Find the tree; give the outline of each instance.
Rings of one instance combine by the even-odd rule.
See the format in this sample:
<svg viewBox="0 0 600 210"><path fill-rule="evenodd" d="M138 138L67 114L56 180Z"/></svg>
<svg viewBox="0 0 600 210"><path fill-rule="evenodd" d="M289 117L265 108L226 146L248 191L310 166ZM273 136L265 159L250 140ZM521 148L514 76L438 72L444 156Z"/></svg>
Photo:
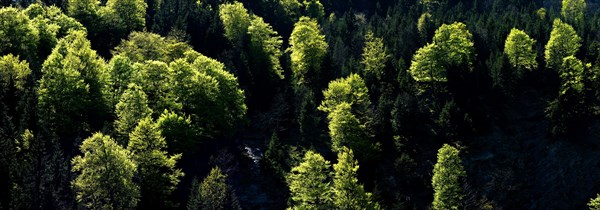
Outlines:
<svg viewBox="0 0 600 210"><path fill-rule="evenodd" d="M248 12L242 3L238 2L232 3L226 3L219 6L219 16L223 24L224 29L225 33L225 37L229 39L236 47L241 46L248 31L248 27L250 26L251 19Z"/></svg>
<svg viewBox="0 0 600 210"><path fill-rule="evenodd" d="M428 44L417 51L414 56L410 68L411 77L419 82L447 82L447 71L452 68L465 69L471 72L475 53L472 34L467 30L466 25L460 22L456 22L450 25L446 24L439 27L435 32L433 39L433 43Z"/></svg>
<svg viewBox="0 0 600 210"><path fill-rule="evenodd" d="M214 124L219 131L227 131L233 128L234 124L243 119L246 113L247 109L244 92L241 88L236 77L225 69L225 65L217 60L201 55L196 58L192 65L199 73L198 75L206 74L209 77L206 79L211 79L216 82L218 89L218 94L213 95L216 99L216 103L212 104L212 108L208 116L213 116L207 118Z"/></svg>
<svg viewBox="0 0 600 210"><path fill-rule="evenodd" d="M453 67L460 67L465 66L470 72L475 56L475 52L473 40L473 35L468 30L465 24L461 22L456 22L452 24L444 24L437 29L433 38L433 42L437 45L438 49L444 56L439 57L440 60L445 68Z"/></svg>
<svg viewBox="0 0 600 210"><path fill-rule="evenodd" d="M564 18L566 22L577 26L582 26L584 21L585 14L586 4L585 0L562 0L562 4L561 13L562 17Z"/></svg>
<svg viewBox="0 0 600 210"><path fill-rule="evenodd" d="M324 7L323 6L319 0L303 0L304 12L304 14L312 18L314 18L318 20L321 20L325 15Z"/></svg>
<svg viewBox="0 0 600 210"><path fill-rule="evenodd" d="M127 40L123 40L113 51L113 55L121 55L130 59L132 63L142 62L149 60L161 61L167 63L169 63L177 59L185 57L185 53L193 49L185 43L176 40L172 38L165 38L160 36L160 35L148 32L132 32L129 36Z"/></svg>
<svg viewBox="0 0 600 210"><path fill-rule="evenodd" d="M118 103L121 97L132 81L132 77L134 74L133 70L133 66L130 59L121 55L116 55L111 58L108 64L107 69L108 73L107 78L107 86L106 91L109 91L106 94L108 98L108 103L113 107Z"/></svg>
<svg viewBox="0 0 600 210"><path fill-rule="evenodd" d="M536 51L534 49L535 44L535 40L531 38L524 32L518 29L513 28L509 34L506 40L505 45L504 52L507 56L512 66L517 70L515 74L517 78L521 78L523 74L523 69L532 70L537 68L537 63L536 59L537 55Z"/></svg>
<svg viewBox="0 0 600 210"><path fill-rule="evenodd" d="M13 7L5 7L0 9L0 55L5 55L9 54L18 55L23 58L27 58L30 62L38 58L34 57L37 53L36 49L39 41L38 30L32 25L30 20L24 13Z"/></svg>
<svg viewBox="0 0 600 210"><path fill-rule="evenodd" d="M574 56L577 52L581 45L581 38L577 34L573 27L557 18L553 23L553 28L551 32L550 38L545 48L545 54L546 66L551 69L557 70L562 64L564 58L570 56Z"/></svg>
<svg viewBox="0 0 600 210"><path fill-rule="evenodd" d="M86 38L85 32L81 31L71 31L71 33L59 41L49 57L42 65L42 77L39 81L38 94L38 109L42 122L61 137L74 137L81 134L78 132L87 131L86 127L96 128L100 127L106 114L108 109L106 106L103 94L103 89L105 86L105 64L103 60L97 56L95 51L91 49L90 43ZM72 142L63 142L68 145Z"/></svg>
<svg viewBox="0 0 600 210"><path fill-rule="evenodd" d="M373 155L376 147L369 139L365 122L361 122L352 112L350 104L342 101L332 112L328 114L329 124L328 128L332 143L332 150L339 153L341 149L346 146L354 150L356 150L360 160L363 161L368 159Z"/></svg>
<svg viewBox="0 0 600 210"><path fill-rule="evenodd" d="M145 27L145 20L147 5L145 1L141 0L108 0L106 5L110 10L113 13L118 17L126 32L127 35L132 31L142 31Z"/></svg>
<svg viewBox="0 0 600 210"><path fill-rule="evenodd" d="M282 54L281 48L282 42L281 37L269 24L264 22L262 18L257 16L251 16L253 17L248 28L248 34L250 38L250 46L251 52L250 56L253 56L257 66L254 68L267 68L270 77L275 76L280 79L284 79L283 70L279 60Z"/></svg>
<svg viewBox="0 0 600 210"><path fill-rule="evenodd" d="M330 82L327 89L323 91L323 100L321 104L318 108L320 110L329 113L333 112L336 107L340 104L344 103L348 103L352 107L354 112L358 114L362 117L366 116L368 108L371 104L369 97L369 93L365 83L363 79L357 74L352 74L345 78L341 78Z"/></svg>
<svg viewBox="0 0 600 210"><path fill-rule="evenodd" d="M312 151L308 151L299 165L293 168L287 178L292 204L291 209L328 209L333 208L333 193L330 186L331 184L329 179L330 173L330 162L325 160L321 155Z"/></svg>
<svg viewBox="0 0 600 210"><path fill-rule="evenodd" d="M441 55L437 48L435 44L429 44L424 47L420 48L415 54L412 61L409 71L414 80L421 82L447 82L446 69L442 66L438 60Z"/></svg>
<svg viewBox="0 0 600 210"><path fill-rule="evenodd" d="M592 109L589 104L586 103L585 84L585 70L591 67L586 65L581 61L573 56L569 56L563 59L563 63L561 67L560 75L561 83L560 91L557 98L550 103L548 108L546 109L547 115L551 119L552 127L551 131L554 135L568 137L571 135L565 135L577 128L584 118L592 113Z"/></svg>
<svg viewBox="0 0 600 210"><path fill-rule="evenodd" d="M146 94L143 91L141 87L133 83L131 83L122 95L119 101L116 105L115 109L115 113L117 118L114 123L116 132L122 137L127 137L131 131L135 128L140 120L151 116L152 110L148 106L148 102Z"/></svg>
<svg viewBox="0 0 600 210"><path fill-rule="evenodd" d="M133 77L133 82L139 85L146 94L147 96L150 109L154 110L156 114L160 113L165 110L181 110L181 104L177 99L177 97L174 92L172 85L174 83L173 72L165 62L149 60L142 63L135 63L132 70L136 73Z"/></svg>
<svg viewBox="0 0 600 210"><path fill-rule="evenodd" d="M600 195L597 195L597 197L590 200L590 201L587 205L589 206L590 210L600 210Z"/></svg>
<svg viewBox="0 0 600 210"><path fill-rule="evenodd" d="M202 182L198 187L197 183L196 186L192 185L192 192L190 195L190 202L188 202L188 209L192 210L203 209L209 210L228 209L241 209L237 202L237 198L231 187L227 183L227 175L222 172L220 168L214 167L206 178Z"/></svg>
<svg viewBox="0 0 600 210"><path fill-rule="evenodd" d="M372 201L371 194L365 191L362 185L358 183L357 172L359 168L358 163L354 158L352 150L345 147L340 150L338 154L338 163L333 165L334 173L333 181L334 205L339 209L380 209L379 205Z"/></svg>
<svg viewBox="0 0 600 210"><path fill-rule="evenodd" d="M200 129L193 125L190 117L185 117L176 113L165 110L156 122L159 128L167 143L167 151L172 154L182 153L183 154L187 154L197 148L201 142L204 131Z"/></svg>
<svg viewBox="0 0 600 210"><path fill-rule="evenodd" d="M365 36L365 45L363 49L362 58L361 62L364 66L364 71L363 76L367 77L368 75L372 75L379 80L381 80L387 60L388 60L389 56L383 42L383 38L375 37L375 35L369 30Z"/></svg>
<svg viewBox="0 0 600 210"><path fill-rule="evenodd" d="M458 150L450 145L444 144L442 148L438 151L437 158L437 162L434 167L432 183L435 194L434 193L433 209L459 209L461 206L461 200L463 199L464 195L462 191L461 183L466 176L466 173L462 165Z"/></svg>
<svg viewBox="0 0 600 210"><path fill-rule="evenodd" d="M307 17L301 17L299 21L294 24L294 28L289 40L290 47L288 49L291 53L291 62L294 79L298 85L299 84L310 82L320 73L321 65L327 51L328 45L325 40L325 36L321 34L318 24L315 20Z"/></svg>
<svg viewBox="0 0 600 210"><path fill-rule="evenodd" d="M132 158L136 161L138 168L138 173L141 196L140 200L139 207L143 209L156 208L162 209L177 206L170 197L184 173L179 169L175 168L177 161L181 158L181 154L170 156L166 153L167 145L165 140L162 136L159 128L157 124L147 117L139 121L136 128L129 134L129 142L127 148L132 154Z"/></svg>
<svg viewBox="0 0 600 210"><path fill-rule="evenodd" d="M69 16L74 18L80 21L83 25L88 27L96 21L98 20L99 16L99 11L101 7L100 5L100 1L94 0L68 0L66 9Z"/></svg>
<svg viewBox="0 0 600 210"><path fill-rule="evenodd" d="M29 64L25 61L20 60L18 56L10 54L0 57L0 94L0 100L7 100L3 98L15 94L10 91L18 91L20 92L25 91L26 83L30 76L32 72L29 67Z"/></svg>
<svg viewBox="0 0 600 210"><path fill-rule="evenodd" d="M73 189L77 194L77 202L86 208L95 209L132 209L136 207L139 197L139 188L133 181L134 174L136 170L136 164L131 158L130 152L120 146L111 138L100 133L97 133L92 136L84 140L80 148L83 155L73 158L71 162L73 166L72 170L78 174L72 184Z"/></svg>

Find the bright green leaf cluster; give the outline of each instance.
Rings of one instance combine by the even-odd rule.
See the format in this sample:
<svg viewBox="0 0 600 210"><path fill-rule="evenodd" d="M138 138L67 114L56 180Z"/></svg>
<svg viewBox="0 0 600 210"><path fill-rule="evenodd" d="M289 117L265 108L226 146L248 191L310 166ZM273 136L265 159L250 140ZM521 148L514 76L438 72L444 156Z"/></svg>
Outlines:
<svg viewBox="0 0 600 210"><path fill-rule="evenodd" d="M516 75L520 78L523 73L523 69L532 70L537 68L537 63L536 59L537 55L536 51L534 49L535 44L535 40L530 37L526 33L519 29L513 28L509 34L506 40L505 45L504 52L507 56L511 65L517 69Z"/></svg>
<svg viewBox="0 0 600 210"><path fill-rule="evenodd" d="M600 210L600 194L595 198L591 199L589 203L587 205L589 206L590 210Z"/></svg>
<svg viewBox="0 0 600 210"><path fill-rule="evenodd" d="M364 66L364 70L365 74L363 75L375 75L376 78L380 80L384 72L384 69L389 56L383 42L383 39L375 36L370 30L365 36L365 45L363 49L362 58L361 62Z"/></svg>
<svg viewBox="0 0 600 210"><path fill-rule="evenodd" d="M445 144L443 147L439 149L437 156L437 162L434 166L432 181L434 193L433 209L440 210L448 210L452 209L455 210L460 209L462 200L464 196L462 189L461 183L466 176L465 170L461 163L462 161L459 155L459 150L449 145Z"/></svg>
<svg viewBox="0 0 600 210"><path fill-rule="evenodd" d="M224 29L225 33L225 37L229 39L233 43L237 46L242 43L250 25L251 20L250 16L248 12L242 3L238 2L232 3L226 3L219 6L219 16L223 24Z"/></svg>
<svg viewBox="0 0 600 210"><path fill-rule="evenodd" d="M582 92L584 87L584 70L585 68L583 62L573 56L569 56L564 58L560 73L560 77L562 81L562 85L560 91L561 95L565 94L569 91L573 91L573 92L578 94Z"/></svg>
<svg viewBox="0 0 600 210"><path fill-rule="evenodd" d="M559 67L561 67L564 58L570 56L574 56L577 52L581 46L581 38L577 34L573 27L568 24L563 22L559 19L555 19L553 23L553 28L551 32L550 38L545 48L545 54L546 66L551 69L558 70Z"/></svg>
<svg viewBox="0 0 600 210"><path fill-rule="evenodd" d="M31 72L29 65L26 61L21 61L18 56L14 56L11 54L0 57L0 91L7 90L14 87L16 89L20 91L24 91L25 84L30 76Z"/></svg>
<svg viewBox="0 0 600 210"><path fill-rule="evenodd" d="M451 67L463 67L471 71L475 53L474 50L473 37L464 24L457 22L449 25L445 24L437 29L433 38L433 42L419 49L414 56L409 71L413 78L419 82L447 82L447 75L446 71Z"/></svg>
<svg viewBox="0 0 600 210"><path fill-rule="evenodd" d="M94 209L134 209L139 201L140 193L139 188L133 180L136 170L137 165L131 158L131 153L119 145L111 138L100 133L97 133L92 136L84 140L80 148L82 155L73 158L72 163L73 167L72 170L78 174L72 184L73 189L76 193L78 202L87 208Z"/></svg>
<svg viewBox="0 0 600 210"><path fill-rule="evenodd" d="M562 0L561 14L565 21L571 24L580 25L582 25L584 20L585 14L586 4L585 0Z"/></svg>
<svg viewBox="0 0 600 210"><path fill-rule="evenodd" d="M328 45L320 30L317 22L313 19L306 17L301 17L299 21L296 23L289 40L290 46L288 50L291 51L291 59L293 76L298 84L307 82L312 78L307 78L307 75L314 75L318 74L321 68L321 64L327 52Z"/></svg>
<svg viewBox="0 0 600 210"><path fill-rule="evenodd" d="M283 71L279 59L282 54L281 48L282 42L281 38L278 34L269 24L264 22L262 18L257 16L253 16L252 20L248 29L248 34L250 37L250 46L253 52L252 55L257 56L256 54L261 55L265 61L267 68L275 75L282 80L284 78Z"/></svg>

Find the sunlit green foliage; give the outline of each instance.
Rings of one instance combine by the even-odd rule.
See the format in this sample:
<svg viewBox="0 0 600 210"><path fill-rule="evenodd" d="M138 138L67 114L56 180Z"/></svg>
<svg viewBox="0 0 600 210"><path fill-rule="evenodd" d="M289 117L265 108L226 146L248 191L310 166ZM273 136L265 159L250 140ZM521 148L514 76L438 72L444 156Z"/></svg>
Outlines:
<svg viewBox="0 0 600 210"><path fill-rule="evenodd" d="M590 209L591 210L600 210L600 195L597 195L597 197L590 200L588 204L587 204Z"/></svg>
<svg viewBox="0 0 600 210"><path fill-rule="evenodd" d="M439 150L437 156L437 162L434 166L432 182L434 193L433 209L445 210L454 209L461 209L461 201L464 197L463 189L461 184L466 176L465 168L462 165L462 161L459 155L459 151L455 148L446 144L441 148Z"/></svg>
<svg viewBox="0 0 600 210"><path fill-rule="evenodd" d="M264 22L262 18L254 15L248 29L248 33L250 40L251 56L255 56L259 64L259 68L263 66L268 69L269 73L281 79L284 79L283 70L279 60L282 55L281 47L282 43L281 37L269 24Z"/></svg>
<svg viewBox="0 0 600 210"><path fill-rule="evenodd" d="M121 96L119 101L116 105L115 110L116 117L115 122L115 129L118 134L122 137L127 137L131 131L135 128L140 120L151 116L152 110L148 106L148 100L146 95L141 88L141 87L135 84L131 83Z"/></svg>
<svg viewBox="0 0 600 210"><path fill-rule="evenodd" d="M305 155L300 164L292 169L287 179L292 201L291 209L329 209L333 207L333 193L330 186L331 182L329 177L331 172L330 166L330 162L325 160L321 155L312 151L308 151Z"/></svg>
<svg viewBox="0 0 600 210"><path fill-rule="evenodd" d="M134 209L138 202L140 194L139 188L133 181L137 165L131 158L130 152L120 146L111 138L100 133L97 133L92 136L84 140L80 148L82 155L72 159L73 171L78 174L72 184L73 189L77 194L77 201L82 207L92 209Z"/></svg>
<svg viewBox="0 0 600 210"><path fill-rule="evenodd" d="M567 92L571 92L577 94L581 94L584 88L584 64L578 59L573 56L568 56L563 59L563 63L561 67L560 76L562 83L560 94L566 94Z"/></svg>
<svg viewBox="0 0 600 210"><path fill-rule="evenodd" d="M208 176L204 179L200 185L192 186L192 191L190 195L190 200L187 206L188 209L193 210L205 209L209 210L230 209L234 210L241 209L237 202L237 198L231 188L227 183L227 175L223 173L219 167L215 167L210 172Z"/></svg>
<svg viewBox="0 0 600 210"><path fill-rule="evenodd" d="M103 60L97 56L95 51L90 48L90 43L85 37L85 32L79 31L71 31L71 33L59 41L52 53L44 63L42 67L42 71L43 75L39 82L38 93L38 106L42 121L61 134L77 132L86 127L82 124L92 123L87 120L92 120L97 121L107 111L102 92L105 82L105 64Z"/></svg>
<svg viewBox="0 0 600 210"><path fill-rule="evenodd" d="M9 94L8 90L14 89L18 91L25 91L25 84L30 76L31 72L28 62L20 60L18 56L14 56L10 54L0 57L0 93L2 93L2 96Z"/></svg>
<svg viewBox="0 0 600 210"><path fill-rule="evenodd" d="M584 20L586 7L587 6L585 0L562 0L561 16L565 19L565 21L571 24L578 25L582 25Z"/></svg>
<svg viewBox="0 0 600 210"><path fill-rule="evenodd" d="M190 46L186 44L173 39L161 37L160 35L147 32L134 32L129 35L128 39L123 41L114 49L113 54L116 55L121 55L128 58L133 62L143 62L147 60L154 60L168 63L180 58L185 58L185 53L192 49Z"/></svg>
<svg viewBox="0 0 600 210"><path fill-rule="evenodd" d="M452 67L459 67L469 72L471 71L475 53L472 34L467 29L465 24L458 22L449 25L445 24L436 30L433 39L433 43L428 44L417 51L414 56L410 68L410 73L415 80L421 82L447 82L447 70Z"/></svg>
<svg viewBox="0 0 600 210"><path fill-rule="evenodd" d="M24 13L13 7L5 7L0 9L0 55L5 55L9 54L18 55L23 58L28 58L35 55L39 38L39 32Z"/></svg>
<svg viewBox="0 0 600 210"><path fill-rule="evenodd" d="M168 146L166 150L173 154L190 152L197 148L200 142L203 131L195 127L192 123L190 117L186 117L179 115L174 112L165 111L161 115L156 122L160 130L162 135L165 139Z"/></svg>
<svg viewBox="0 0 600 210"><path fill-rule="evenodd" d="M518 29L513 28L509 34L505 42L504 52L507 56L512 66L515 67L516 71L517 78L521 78L525 69L530 70L537 68L537 60L536 62L537 53L534 49L535 44L535 40L531 38L524 32Z"/></svg>
<svg viewBox="0 0 600 210"><path fill-rule="evenodd" d="M370 30L365 36L365 45L363 49L362 58L361 62L364 66L364 76L370 75L374 75L380 81L383 74L385 66L389 56L383 42L383 39L375 36Z"/></svg>
<svg viewBox="0 0 600 210"><path fill-rule="evenodd" d="M117 16L119 20L118 24L122 24L127 32L135 31L139 31L145 28L145 20L147 5L145 1L141 0L107 0L106 6Z"/></svg>
<svg viewBox="0 0 600 210"><path fill-rule="evenodd" d="M581 46L581 38L577 34L573 27L568 24L563 22L559 19L555 19L553 23L553 27L551 33L550 38L545 48L545 54L546 66L551 69L558 71L558 69L562 64L564 58L570 56L574 56L578 51Z"/></svg>
<svg viewBox="0 0 600 210"><path fill-rule="evenodd" d="M369 91L363 79L357 74L352 74L345 78L341 78L330 82L327 89L323 91L323 96L324 98L321 104L318 108L320 110L329 113L333 112L339 104L348 103L353 109L357 113L362 115L366 114L368 108L371 104L369 97Z"/></svg>
<svg viewBox="0 0 600 210"><path fill-rule="evenodd" d="M321 64L327 51L328 45L325 41L325 37L322 34L316 21L307 17L301 17L299 21L296 23L289 40L290 46L288 50L291 51L291 61L293 74L294 78L298 84L309 82L312 78L320 72L321 68Z"/></svg>
<svg viewBox="0 0 600 210"><path fill-rule="evenodd" d="M159 61L147 61L143 63L135 63L133 66L133 70L135 74L132 80L141 87L148 97L149 107L158 114L165 110L180 110L182 105L178 103L177 98L172 87L173 81L173 73L166 63Z"/></svg>
<svg viewBox="0 0 600 210"><path fill-rule="evenodd" d="M229 39L233 43L236 45L240 45L244 40L246 36L251 20L250 16L243 4L238 2L232 3L226 3L219 6L219 16L223 24L224 29L225 33L225 37Z"/></svg>
<svg viewBox="0 0 600 210"><path fill-rule="evenodd" d="M174 191L184 173L181 170L176 168L177 161L181 158L181 154L171 156L166 153L167 145L165 140L162 136L158 125L149 118L144 118L138 123L136 128L129 135L129 142L127 148L132 154L132 158L136 161L138 168L138 174L141 199L140 197L139 208L147 209L150 208L157 208L162 209L177 206L170 198L171 193Z"/></svg>
<svg viewBox="0 0 600 210"><path fill-rule="evenodd" d="M347 148L342 148L338 154L338 163L333 165L334 172L333 181L333 185L334 205L339 209L380 209L379 205L372 200L372 194L365 191L362 185L358 183L357 172L359 168L358 163L354 158L353 151Z"/></svg>

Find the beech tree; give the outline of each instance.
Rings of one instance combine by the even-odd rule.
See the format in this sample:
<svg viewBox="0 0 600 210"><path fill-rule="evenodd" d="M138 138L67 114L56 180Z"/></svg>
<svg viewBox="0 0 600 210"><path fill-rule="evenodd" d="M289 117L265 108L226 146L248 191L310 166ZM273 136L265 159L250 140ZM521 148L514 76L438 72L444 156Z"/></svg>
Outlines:
<svg viewBox="0 0 600 210"><path fill-rule="evenodd" d="M77 194L77 202L85 208L94 209L134 209L138 203L139 197L139 187L132 181L136 170L136 164L131 158L130 152L120 146L110 137L96 132L94 135L84 140L80 148L82 155L72 159L73 171L78 174L72 184L73 189Z"/></svg>
<svg viewBox="0 0 600 210"><path fill-rule="evenodd" d="M462 207L461 203L464 196L462 189L461 183L467 175L461 162L463 162L459 156L459 151L450 145L444 144L442 148L439 149L437 156L437 162L434 166L432 181L434 193L433 209L445 210L452 209L458 209Z"/></svg>
<svg viewBox="0 0 600 210"><path fill-rule="evenodd" d="M142 31L145 27L145 20L147 5L145 1L141 0L107 0L106 6L109 10L117 16L120 23L118 24L122 25L128 35L132 31Z"/></svg>
<svg viewBox="0 0 600 210"><path fill-rule="evenodd" d="M344 102L350 104L352 107L354 112L363 116L359 116L362 118L367 115L368 108L371 104L369 97L369 93L365 83L363 79L357 74L352 74L345 78L341 78L330 82L327 89L323 91L323 100L321 104L318 109L325 112L330 113L340 104Z"/></svg>
<svg viewBox="0 0 600 210"><path fill-rule="evenodd" d="M220 168L214 167L200 185L196 184L192 186L192 191L190 195L190 200L188 203L187 208L191 210L205 209L209 210L230 209L235 210L240 208L235 194L231 188L227 183L227 175L222 172Z"/></svg>
<svg viewBox="0 0 600 210"><path fill-rule="evenodd" d="M281 37L269 24L264 22L262 17L252 16L252 20L248 29L248 34L250 38L250 48L252 53L249 55L255 58L254 59L257 65L256 68L266 68L269 74L266 74L272 77L274 76L280 79L284 78L283 70L279 60L282 55L281 47L282 43Z"/></svg>
<svg viewBox="0 0 600 210"><path fill-rule="evenodd" d="M122 95L119 101L116 105L115 109L115 113L117 118L114 123L116 132L122 137L127 137L131 131L135 128L140 120L149 117L151 117L152 111L148 106L148 102L146 94L143 91L140 86L133 83L131 83Z"/></svg>
<svg viewBox="0 0 600 210"><path fill-rule="evenodd" d="M419 82L447 82L447 71L451 68L458 68L462 70L466 69L468 72L472 71L472 66L474 58L475 52L473 41L473 37L464 24L460 22L456 22L452 24L444 24L437 29L433 38L433 43L427 45L417 51L412 60L410 68L410 72L413 78Z"/></svg>
<svg viewBox="0 0 600 210"><path fill-rule="evenodd" d="M42 77L39 81L38 94L38 108L42 122L62 137L73 137L90 125L94 128L99 127L108 110L102 93L105 86L105 64L103 60L97 56L95 51L91 49L89 41L85 38L86 34L82 31L71 31L71 33L59 41L49 57L42 65Z"/></svg>
<svg viewBox="0 0 600 210"><path fill-rule="evenodd" d="M357 172L359 168L358 163L354 158L352 150L345 147L340 150L338 154L338 163L333 165L334 172L333 181L333 195L334 205L339 209L380 209L379 205L376 202L372 201L372 197L371 193L366 192L361 184L358 183Z"/></svg>
<svg viewBox="0 0 600 210"><path fill-rule="evenodd" d="M333 208L333 193L331 189L330 172L330 162L325 160L321 155L312 151L308 151L299 165L293 168L287 178L288 185L290 190L290 194L292 202L291 209L328 209Z"/></svg>
<svg viewBox="0 0 600 210"><path fill-rule="evenodd" d="M181 170L176 168L177 161L181 158L181 154L169 156L166 151L167 147L166 141L162 136L158 125L149 118L145 118L138 122L137 126L129 136L129 142L127 148L132 154L132 158L136 161L141 195L139 207L143 209L156 208L163 209L177 206L170 197L172 192L174 191L181 178L184 174Z"/></svg>
<svg viewBox="0 0 600 210"><path fill-rule="evenodd" d="M546 66L551 69L558 71L560 66L561 66L564 58L570 56L574 56L577 52L581 46L581 38L577 34L573 27L557 18L553 23L553 27L551 32L549 41L545 47L545 54Z"/></svg>
<svg viewBox="0 0 600 210"><path fill-rule="evenodd" d="M361 63L363 64L364 68L363 76L367 77L368 76L372 77L373 76L379 80L381 80L387 60L388 60L389 56L383 42L383 39L375 36L372 31L368 31L365 37L365 45L363 49L362 58Z"/></svg>
<svg viewBox="0 0 600 210"><path fill-rule="evenodd" d="M236 47L240 46L243 42L246 35L248 31L248 27L250 26L251 19L249 14L247 10L242 3L238 2L232 3L226 3L219 6L219 16L223 24L224 29L225 33L225 37L229 39Z"/></svg>
<svg viewBox="0 0 600 210"><path fill-rule="evenodd" d="M30 62L36 58L38 41L39 41L38 31L31 22L27 15L26 15L18 9L13 7L4 7L0 9L0 55L5 55L9 54L18 55L22 58L27 58Z"/></svg>
<svg viewBox="0 0 600 210"><path fill-rule="evenodd" d="M586 4L585 0L562 0L561 14L565 21L571 24L582 26L584 21L585 14Z"/></svg>
<svg viewBox="0 0 600 210"><path fill-rule="evenodd" d="M306 17L301 17L299 21L294 24L294 28L290 37L289 42L290 46L288 50L291 52L291 61L294 78L297 84L305 83L315 79L316 75L318 75L320 71L322 62L327 51L328 45L318 26L316 20Z"/></svg>
<svg viewBox="0 0 600 210"><path fill-rule="evenodd" d="M517 78L521 78L525 69L530 70L534 70L537 66L537 60L536 62L537 53L534 49L535 44L535 40L531 38L524 32L518 29L513 28L509 34L507 38L505 43L504 52L508 58L510 63L516 70L515 74Z"/></svg>

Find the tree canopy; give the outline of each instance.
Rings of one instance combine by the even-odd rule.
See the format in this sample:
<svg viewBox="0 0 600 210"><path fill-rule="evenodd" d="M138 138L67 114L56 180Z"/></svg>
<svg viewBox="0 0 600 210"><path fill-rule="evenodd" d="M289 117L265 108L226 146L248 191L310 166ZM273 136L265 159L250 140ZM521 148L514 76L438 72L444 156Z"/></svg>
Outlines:
<svg viewBox="0 0 600 210"><path fill-rule="evenodd" d="M549 40L545 48L545 52L544 53L546 62L546 66L551 69L557 70L562 64L564 58L570 56L574 56L578 51L581 46L581 38L577 34L573 27L568 24L563 22L559 19L554 19L553 25Z"/></svg>
<svg viewBox="0 0 600 210"><path fill-rule="evenodd" d="M290 47L288 49L291 53L290 57L291 59L292 69L295 80L299 83L311 82L309 81L320 72L322 62L327 51L328 45L325 41L325 38L320 31L319 26L316 20L306 17L301 17L299 21L294 24L294 28L290 37L289 42Z"/></svg>
<svg viewBox="0 0 600 210"><path fill-rule="evenodd" d="M460 209L462 205L461 201L464 197L464 195L461 184L464 180L466 173L457 149L449 145L445 144L442 148L439 149L437 156L437 162L434 166L432 183L435 194L434 193L433 209Z"/></svg>
<svg viewBox="0 0 600 210"><path fill-rule="evenodd" d="M330 162L325 160L321 155L312 151L308 151L304 156L301 163L297 166L293 168L288 176L288 185L290 190L292 203L291 209L328 209L332 207L333 203L333 193L330 188L331 182L329 173L331 173L330 168Z"/></svg>
<svg viewBox="0 0 600 210"><path fill-rule="evenodd" d="M538 53L534 51L535 41L524 32L518 29L513 28L509 34L507 38L505 43L504 52L507 56L512 66L516 68L515 74L519 79L523 74L523 69L533 70L537 67L537 63L536 58Z"/></svg>
<svg viewBox="0 0 600 210"><path fill-rule="evenodd" d="M140 194L138 185L133 180L137 165L131 158L130 152L120 146L110 137L97 133L83 141L80 149L83 155L75 157L72 161L73 169L78 175L72 183L73 187L77 194L77 200L79 204L86 208L95 209L134 209L139 201Z"/></svg>

